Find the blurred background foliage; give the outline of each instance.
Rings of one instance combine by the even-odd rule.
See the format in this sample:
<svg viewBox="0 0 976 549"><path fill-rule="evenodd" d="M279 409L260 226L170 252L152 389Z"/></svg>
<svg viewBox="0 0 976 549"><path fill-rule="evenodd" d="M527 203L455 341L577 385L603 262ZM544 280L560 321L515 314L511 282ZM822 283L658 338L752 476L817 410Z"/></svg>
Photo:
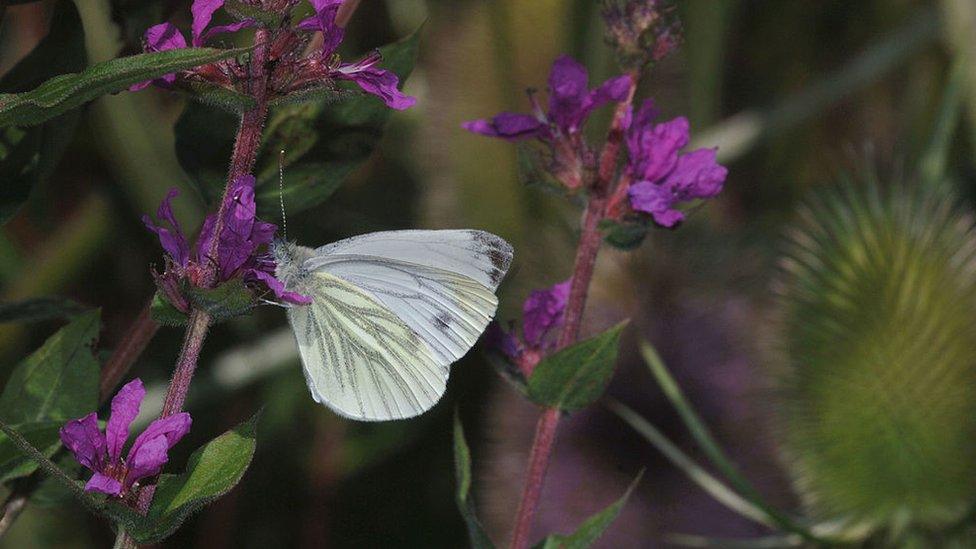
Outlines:
<svg viewBox="0 0 976 549"><path fill-rule="evenodd" d="M697 146L716 146L731 172L722 196L696 212L678 232L655 232L636 253L602 252L583 330L592 333L632 317L611 394L649 419L692 456L698 456L688 435L644 367L636 348L638 337L652 342L734 461L771 501L784 509L800 508L773 422L778 407L772 378L775 302L771 289L786 230L809 191L830 186L854 163L878 166L881 180L921 169L927 177L906 177L912 186L951 185L969 211L976 196L976 62L976 9L971 0L679 0L686 35L682 49L654 69L640 93L653 96L664 117L688 114ZM167 547L366 546L459 547L466 541L452 495L451 414L459 406L475 462L474 490L485 525L499 542L507 536L537 412L497 378L477 351L454 366L446 400L420 419L381 425L342 421L310 400L282 311L269 307L213 330L188 404L195 427L171 463L182 463L190 450L264 407L255 462L238 489L188 522ZM526 107L524 88L544 88L550 62L565 51L587 64L595 81L615 73L595 0L363 0L350 25L343 52L354 56L422 29L419 61L406 88L420 99L416 108L393 115L379 148L326 203L289 218L289 237L311 246L378 229L476 227L497 233L515 244L517 261L501 291L500 319L515 318L529 289L561 281L569 274L578 212L546 194L519 185L514 147L460 131L460 121ZM173 128L187 104L183 98L156 90L104 97L56 127L69 128L65 153L0 235L0 299L59 294L102 309L101 349L111 349L154 290L147 266L161 262L161 250L140 222L172 186L179 187L178 215L190 227L200 222L206 206L177 159ZM765 534L769 531L727 510L700 490L616 417L597 408L572 415L562 430L542 501L537 533L567 530L620 495L639 468L648 467L643 481L600 547L658 546L676 532L731 538ZM58 63L83 51L88 63L138 51L143 29L165 19L187 20L187 2L176 0L78 1L84 32L75 49L60 48ZM111 531L72 502L44 501L33 503L0 543L5 547L96 547L111 544ZM56 1L0 7L0 74L8 72L45 35ZM155 389L143 416L155 414L179 345L181 332L164 327L132 371ZM0 379L59 325L54 322L25 327L0 324ZM599 135L608 113L591 128ZM955 60L955 86L948 86Z"/></svg>

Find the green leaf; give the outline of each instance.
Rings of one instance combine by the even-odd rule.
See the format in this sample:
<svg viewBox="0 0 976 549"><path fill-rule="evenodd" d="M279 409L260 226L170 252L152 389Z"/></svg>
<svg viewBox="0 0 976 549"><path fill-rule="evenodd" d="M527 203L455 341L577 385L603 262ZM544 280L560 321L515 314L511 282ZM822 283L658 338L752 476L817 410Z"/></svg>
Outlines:
<svg viewBox="0 0 976 549"><path fill-rule="evenodd" d="M341 185L372 153L379 141L391 112L379 99L346 88L329 90L303 97L304 101L283 101L272 109L262 140L263 146L256 164L258 214L263 217L279 216L279 192L283 195L288 213L294 213L317 206L329 198ZM239 121L234 115L190 103L175 127L177 157L204 197L212 204L219 200L225 186L226 161L232 150ZM383 58L380 66L394 71L404 83L414 66L419 42L419 30L406 39L380 48ZM284 149L283 190L279 191L279 158Z"/></svg>
<svg viewBox="0 0 976 549"><path fill-rule="evenodd" d="M14 479L26 476L34 472L38 468L38 464L23 452L20 447L5 434L0 434L0 483L4 483ZM60 447L59 429L63 425L64 421L43 421L18 424L11 427L16 430L32 445L37 448L45 456L50 458Z"/></svg>
<svg viewBox="0 0 976 549"><path fill-rule="evenodd" d="M601 536L617 517L633 491L643 476L642 470L631 483L623 495L613 503L598 513L593 515L583 522L575 532L569 535L552 534L541 543L536 545L534 549L585 549L589 547Z"/></svg>
<svg viewBox="0 0 976 549"><path fill-rule="evenodd" d="M641 343L641 354L665 395L678 412L681 419L705 454L717 469L727 478L733 489L744 497L750 503L759 509L781 530L798 534L808 541L824 543L808 529L769 503L746 477L741 474L738 469L714 438L708 428L686 398L677 383L668 371L660 357L651 345L645 341Z"/></svg>
<svg viewBox="0 0 976 549"><path fill-rule="evenodd" d="M75 315L85 310L83 306L69 299L60 297L42 297L4 303L0 303L0 323L14 322L19 323L28 323L60 318L67 318Z"/></svg>
<svg viewBox="0 0 976 549"><path fill-rule="evenodd" d="M69 113L41 125L30 128L9 127L0 130L0 173L0 224L6 223L27 199L32 189L52 174L73 136L79 121L78 113ZM84 35L76 9L72 2L58 2L55 7L49 32L34 49L0 79L0 92L11 93L26 91L61 73L83 70L87 62L84 45Z"/></svg>
<svg viewBox="0 0 976 549"><path fill-rule="evenodd" d="M238 484L250 464L256 448L256 427L260 413L248 421L214 439L191 455L184 473L180 475L163 474L160 478L152 504L144 520L134 523L129 516L125 528L139 543L155 543L172 534L188 516L227 493Z"/></svg>
<svg viewBox="0 0 976 549"><path fill-rule="evenodd" d="M208 312L215 323L248 313L255 305L255 300L251 290L247 288L241 278L235 278L212 289L199 288L194 286L187 286L186 294L193 306Z"/></svg>
<svg viewBox="0 0 976 549"><path fill-rule="evenodd" d="M489 549L495 546L485 532L477 517L473 500L471 496L471 458L470 451L465 439L463 429L458 413L455 411L453 428L454 440L455 473L457 485L457 490L455 496L457 505L467 526L470 546L475 549Z"/></svg>
<svg viewBox="0 0 976 549"><path fill-rule="evenodd" d="M603 235L604 241L610 245L622 250L633 250L640 246L646 237L652 225L649 220L642 218L635 218L618 221L610 219L601 220L599 224L599 228Z"/></svg>
<svg viewBox="0 0 976 549"><path fill-rule="evenodd" d="M31 91L14 94L0 94L0 127L12 125L34 125L56 117L100 96L125 90L133 84L183 70L237 56L247 51L247 48L224 50L209 48L185 48L167 51L146 53L119 58L96 64L78 73L64 74L51 79Z"/></svg>
<svg viewBox="0 0 976 549"><path fill-rule="evenodd" d="M562 197L568 196L569 192L565 185L558 180L549 172L547 165L548 161L542 157L537 147L526 143L518 143L516 147L517 173L519 181L527 187L535 187Z"/></svg>
<svg viewBox="0 0 976 549"><path fill-rule="evenodd" d="M170 326L177 327L186 326L188 322L188 316L174 306L158 291L154 296L151 304L150 311L153 320L165 326Z"/></svg>
<svg viewBox="0 0 976 549"><path fill-rule="evenodd" d="M618 351L620 334L628 321L624 321L616 326L591 338L578 342L544 358L535 368L528 381L528 393L531 400L541 405L566 411L578 410L592 403L600 397L608 384L613 374Z"/></svg>
<svg viewBox="0 0 976 549"><path fill-rule="evenodd" d="M87 414L97 408L99 365L92 353L92 347L100 328L100 315L97 309L80 314L47 340L44 345L16 367L0 395L0 416L5 422L14 424L53 420L66 420Z"/></svg>

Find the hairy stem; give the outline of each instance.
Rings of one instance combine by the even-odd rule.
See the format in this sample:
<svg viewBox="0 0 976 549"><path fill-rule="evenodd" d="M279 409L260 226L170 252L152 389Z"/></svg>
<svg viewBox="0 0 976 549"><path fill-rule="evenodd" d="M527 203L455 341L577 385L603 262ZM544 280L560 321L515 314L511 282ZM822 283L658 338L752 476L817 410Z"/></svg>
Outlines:
<svg viewBox="0 0 976 549"><path fill-rule="evenodd" d="M612 193L618 159L625 129L623 125L627 111L632 102L637 82L637 73L631 73L631 84L626 100L618 104L604 147L600 155L596 178L589 187L590 193L582 223L581 234L576 253L568 300L563 319L563 325L557 341L557 349L562 349L578 341L582 318L602 238L598 223L605 217L608 195ZM512 549L526 549L529 545L531 531L554 446L561 411L554 408L546 408L540 417L537 424L521 499L517 512L511 545Z"/></svg>

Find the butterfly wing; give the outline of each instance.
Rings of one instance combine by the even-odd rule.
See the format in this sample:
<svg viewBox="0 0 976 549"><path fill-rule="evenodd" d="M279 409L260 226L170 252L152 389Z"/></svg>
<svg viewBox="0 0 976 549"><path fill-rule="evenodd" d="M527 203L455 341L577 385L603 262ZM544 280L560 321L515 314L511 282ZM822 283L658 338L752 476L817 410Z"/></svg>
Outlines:
<svg viewBox="0 0 976 549"><path fill-rule="evenodd" d="M325 272L308 274L301 288L313 298L312 305L288 308L288 316L297 339L307 383L314 399L328 406L341 415L359 420L378 421L416 416L430 408L439 400L446 387L447 369L432 357L427 347L408 326L386 307L366 292L347 281Z"/></svg>
<svg viewBox="0 0 976 549"><path fill-rule="evenodd" d="M482 231L458 230L424 231L411 230L374 233L344 240L316 250L314 257L305 262L306 269L317 272L326 272L348 281L365 290L396 314L428 347L439 364L446 367L463 356L475 343L494 315L498 304L494 291L510 264L512 257L512 248L499 237Z"/></svg>

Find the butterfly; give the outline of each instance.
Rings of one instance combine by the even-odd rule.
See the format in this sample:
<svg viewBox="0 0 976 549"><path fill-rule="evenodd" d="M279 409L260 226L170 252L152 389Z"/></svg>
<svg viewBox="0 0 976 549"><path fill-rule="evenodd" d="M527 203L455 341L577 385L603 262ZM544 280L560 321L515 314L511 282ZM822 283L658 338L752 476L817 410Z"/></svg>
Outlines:
<svg viewBox="0 0 976 549"><path fill-rule="evenodd" d="M495 314L498 302L494 293L512 262L513 248L500 237L479 230L401 230L371 233L350 238L315 249L276 239L271 248L277 264L275 276L284 283L286 289L311 297L311 304L288 306L287 315L297 341L306 380L314 400L353 420L378 421L414 417L432 408L445 392L450 366L472 347Z"/></svg>

